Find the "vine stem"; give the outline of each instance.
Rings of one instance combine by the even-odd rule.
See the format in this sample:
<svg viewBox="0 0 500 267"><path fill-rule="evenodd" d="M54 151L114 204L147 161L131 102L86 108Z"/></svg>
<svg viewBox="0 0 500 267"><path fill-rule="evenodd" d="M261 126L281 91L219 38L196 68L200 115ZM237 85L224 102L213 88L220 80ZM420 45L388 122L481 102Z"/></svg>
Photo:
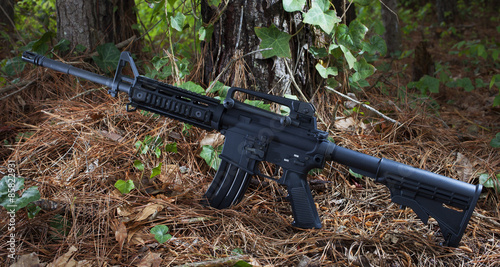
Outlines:
<svg viewBox="0 0 500 267"><path fill-rule="evenodd" d="M325 86L326 89L335 93L353 102L374 112L386 120L387 120L399 126L402 125L401 123L391 118L380 112L374 108L370 106L360 102L350 97L349 96L339 92L331 87Z"/></svg>

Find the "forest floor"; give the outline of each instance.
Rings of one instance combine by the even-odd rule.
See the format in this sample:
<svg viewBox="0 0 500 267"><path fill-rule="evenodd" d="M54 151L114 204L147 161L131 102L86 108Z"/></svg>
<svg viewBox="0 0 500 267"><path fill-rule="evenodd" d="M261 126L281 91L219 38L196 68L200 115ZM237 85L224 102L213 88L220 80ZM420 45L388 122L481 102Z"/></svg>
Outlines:
<svg viewBox="0 0 500 267"><path fill-rule="evenodd" d="M19 264L53 264L47 266L162 266L167 265L208 266L246 266L241 261L260 266L495 266L500 262L500 220L498 191L485 187L458 248L442 246L443 238L435 219L423 224L411 209L403 209L391 202L389 189L366 178L354 178L345 166L329 162L321 173L309 177L323 226L317 230L304 230L291 227L292 216L284 187L265 179L254 178L242 202L230 209L216 210L201 205L200 201L215 173L199 155L202 143L221 144L214 133L193 128L186 131L181 123L141 112L126 112L124 106L128 102L125 96L114 99L94 84L40 68L28 67L21 76L22 81L35 81L25 89L1 101L0 137L3 141L0 148L1 171L5 173L9 161L15 164L17 174L26 178L26 188L37 185L42 199L36 203L43 209L31 220L24 208L15 215L15 251ZM490 142L500 130L500 109L491 107L498 88L481 87L470 92L441 85L439 93L424 97L415 89L405 87L412 79L413 55L402 59L383 59L376 63L379 69L369 82L375 86L356 94L359 101L368 101L371 106L396 120L399 124L390 123L363 108L346 117L348 101L325 90L313 99L322 122L318 127L328 131L338 145L374 156L386 158L478 185L480 173L495 177L500 171L500 149L491 147ZM433 28L425 34L429 51L434 62L446 65L454 78L482 78L488 85L492 76L500 73L497 62L463 56L451 55L452 45L461 40L488 39L500 43L499 34L491 24L479 22L455 27L462 30L461 35L442 38L441 29ZM159 136L165 144L176 144L177 152L165 152L158 158L152 150L144 154L137 153L136 142L145 140L146 136ZM2 207L0 214L0 258L9 264L9 215ZM163 244L158 243L149 230L156 225L167 225L172 238ZM120 193L114 186L118 179L134 181L136 188L127 194ZM422 39L420 32L404 39L404 51L413 50ZM150 170L161 162L162 173L149 180ZM136 160L142 160L146 171L140 171L133 166ZM76 64L94 71L89 64Z"/></svg>

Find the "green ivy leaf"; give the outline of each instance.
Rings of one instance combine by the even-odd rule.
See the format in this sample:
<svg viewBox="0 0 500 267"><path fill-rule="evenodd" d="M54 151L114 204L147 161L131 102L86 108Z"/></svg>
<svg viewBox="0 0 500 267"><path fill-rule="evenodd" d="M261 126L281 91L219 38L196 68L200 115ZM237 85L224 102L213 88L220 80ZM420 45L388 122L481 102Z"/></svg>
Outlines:
<svg viewBox="0 0 500 267"><path fill-rule="evenodd" d="M177 153L177 143L175 142L167 144L165 146L165 151L168 152Z"/></svg>
<svg viewBox="0 0 500 267"><path fill-rule="evenodd" d="M143 163L139 160L135 160L133 164L134 167L141 171L144 171L145 167Z"/></svg>
<svg viewBox="0 0 500 267"><path fill-rule="evenodd" d="M303 8L306 2L306 0L283 0L283 7L285 11L290 12L301 11Z"/></svg>
<svg viewBox="0 0 500 267"><path fill-rule="evenodd" d="M70 41L66 39L62 39L54 46L54 50L59 50L60 52L64 52L69 50L70 48Z"/></svg>
<svg viewBox="0 0 500 267"><path fill-rule="evenodd" d="M261 39L260 47L261 49L272 48L272 50L261 51L263 58L269 58L274 56L290 58L291 56L289 42L291 38L291 35L281 31L273 24L269 28L259 27L255 27L255 32L257 36Z"/></svg>
<svg viewBox="0 0 500 267"><path fill-rule="evenodd" d="M351 37L355 46L358 48L361 48L363 41L368 30L368 28L358 20L353 20L349 25L349 34Z"/></svg>
<svg viewBox="0 0 500 267"><path fill-rule="evenodd" d="M13 208L16 213L20 209L26 207L30 203L36 201L40 199L40 194L37 186L31 187L24 191L21 196L16 192L24 188L24 178L11 176L4 176L0 182L0 205L4 207L9 211Z"/></svg>
<svg viewBox="0 0 500 267"><path fill-rule="evenodd" d="M490 143L490 146L494 148L499 148L500 146L500 132L496 134L495 138L492 139Z"/></svg>
<svg viewBox="0 0 500 267"><path fill-rule="evenodd" d="M339 45L339 46L341 50L344 54L344 56L348 64L350 69L353 68L356 61L356 59L352 54L350 50L346 47L342 45Z"/></svg>
<svg viewBox="0 0 500 267"><path fill-rule="evenodd" d="M119 60L120 56L120 52L113 43L107 43L97 47L96 49L98 53L98 56L93 56L93 59L100 69L108 73L110 73L114 71L115 70Z"/></svg>
<svg viewBox="0 0 500 267"><path fill-rule="evenodd" d="M493 107L500 106L500 92L499 95L495 96L493 103Z"/></svg>
<svg viewBox="0 0 500 267"><path fill-rule="evenodd" d="M376 54L374 53L379 52L383 57L387 52L387 46L385 40L381 37L377 35L370 37L370 41L369 43L363 42L363 50L371 54Z"/></svg>
<svg viewBox="0 0 500 267"><path fill-rule="evenodd" d="M208 1L209 5L216 7L218 7L220 5L221 1L222 0L208 0L207 3Z"/></svg>
<svg viewBox="0 0 500 267"><path fill-rule="evenodd" d="M360 174L355 172L351 169L349 169L349 173L354 177L358 179L362 179L363 177L364 176Z"/></svg>
<svg viewBox="0 0 500 267"><path fill-rule="evenodd" d="M127 194L132 190L136 187L135 186L132 180L128 180L126 181L119 179L115 184L114 186L123 194Z"/></svg>
<svg viewBox="0 0 500 267"><path fill-rule="evenodd" d="M351 0L352 3L354 3L358 4L362 6L366 6L371 4L372 2L372 0Z"/></svg>
<svg viewBox="0 0 500 267"><path fill-rule="evenodd" d="M254 266L242 260L239 261L234 264L234 267L250 267Z"/></svg>
<svg viewBox="0 0 500 267"><path fill-rule="evenodd" d="M493 76L490 82L489 86L490 90L494 85L498 87L500 90L500 74L497 74Z"/></svg>
<svg viewBox="0 0 500 267"><path fill-rule="evenodd" d="M9 76L14 76L22 72L23 71L26 64L20 57L15 57L8 60L7 60L6 64L3 68L3 71Z"/></svg>
<svg viewBox="0 0 500 267"><path fill-rule="evenodd" d="M157 167L156 165L156 167L152 169L152 172L150 176L150 179L153 178L158 175L161 174L161 169L162 163L159 163Z"/></svg>
<svg viewBox="0 0 500 267"><path fill-rule="evenodd" d="M167 241L173 237L169 234L168 233L169 229L167 226L163 225L157 225L152 228L151 227L150 233L155 235L155 239L161 244L165 243Z"/></svg>
<svg viewBox="0 0 500 267"><path fill-rule="evenodd" d="M158 146L158 147L155 148L155 155L158 159L160 157L162 153L161 149L162 148Z"/></svg>
<svg viewBox="0 0 500 267"><path fill-rule="evenodd" d="M425 94L427 90L432 93L438 93L439 91L439 86L440 82L439 79L432 77L428 75L424 75L419 81L415 82L409 82L408 87L412 88L416 88L415 87Z"/></svg>
<svg viewBox="0 0 500 267"><path fill-rule="evenodd" d="M354 82L356 82L365 79L374 74L375 70L375 67L367 62L363 57L362 59L354 63L354 67L352 68L357 72L352 75L353 81Z"/></svg>
<svg viewBox="0 0 500 267"><path fill-rule="evenodd" d="M474 90L475 88L470 78L462 78L457 80L457 85L460 87L465 88L463 89L467 92L470 92Z"/></svg>
<svg viewBox="0 0 500 267"><path fill-rule="evenodd" d="M309 50L309 51L316 59L323 58L328 56L328 53L325 48L321 48L311 47Z"/></svg>
<svg viewBox="0 0 500 267"><path fill-rule="evenodd" d="M29 219L32 219L42 210L41 207L38 206L32 203L29 203L26 207L27 214Z"/></svg>
<svg viewBox="0 0 500 267"><path fill-rule="evenodd" d="M309 24L319 26L325 33L329 34L332 32L333 28L337 23L341 21L336 15L336 12L333 10L329 10L329 1L323 0L320 0L313 2L312 7L308 12L304 14L304 18L303 22Z"/></svg>
<svg viewBox="0 0 500 267"><path fill-rule="evenodd" d="M57 35L53 32L49 31L49 32L44 33L41 38L34 43L33 43L32 47L32 51L38 54L45 54L48 50L48 44L52 38L56 36Z"/></svg>
<svg viewBox="0 0 500 267"><path fill-rule="evenodd" d="M180 32L182 32L185 24L186 16L181 12L177 12L175 16L171 16L171 24L174 29Z"/></svg>
<svg viewBox="0 0 500 267"><path fill-rule="evenodd" d="M216 93L218 94L218 98L221 99L221 102L226 98L228 91L230 87L225 85L219 81L217 81L210 91L210 93Z"/></svg>
<svg viewBox="0 0 500 267"><path fill-rule="evenodd" d="M353 40L351 35L349 33L349 29L347 25L343 24L339 24L336 28L335 36L339 45L346 47L350 49L355 49L356 47Z"/></svg>
<svg viewBox="0 0 500 267"><path fill-rule="evenodd" d="M200 157L202 157L206 162L209 166L216 170L218 170L221 160L218 156L218 152L211 146L209 145L205 145L202 147L202 151L200 153Z"/></svg>
<svg viewBox="0 0 500 267"><path fill-rule="evenodd" d="M270 104L265 104L264 101L260 100L250 100L246 99L244 102L244 103L252 106L257 107L264 110L270 111Z"/></svg>
<svg viewBox="0 0 500 267"><path fill-rule="evenodd" d="M338 69L335 67L330 67L326 68L322 65L319 62L315 67L319 74L325 79L327 79L329 75L336 76L338 75Z"/></svg>
<svg viewBox="0 0 500 267"><path fill-rule="evenodd" d="M188 81L179 86L179 87L192 92L199 94L205 94L205 90L199 85L191 81Z"/></svg>
<svg viewBox="0 0 500 267"><path fill-rule="evenodd" d="M207 41L211 39L214 30L214 26L212 25L208 25L210 26L204 27L205 26L200 27L199 32L198 30L199 36L199 40L203 41Z"/></svg>
<svg viewBox="0 0 500 267"><path fill-rule="evenodd" d="M479 179L479 183L483 185L484 187L489 188L500 188L500 182L499 175L496 176L498 177L491 177L491 179L487 173L482 173L484 174L480 174Z"/></svg>

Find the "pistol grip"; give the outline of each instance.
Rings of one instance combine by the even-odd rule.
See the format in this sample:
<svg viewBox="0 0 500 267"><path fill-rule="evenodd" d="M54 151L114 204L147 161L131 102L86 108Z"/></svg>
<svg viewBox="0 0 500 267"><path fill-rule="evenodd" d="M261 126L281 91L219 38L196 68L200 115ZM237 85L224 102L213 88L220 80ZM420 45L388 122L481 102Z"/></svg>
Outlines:
<svg viewBox="0 0 500 267"><path fill-rule="evenodd" d="M235 165L226 161L227 160L222 159L221 163L212 182L204 196L209 206L219 209L227 208L240 202L244 195L248 187L252 174L251 174Z"/></svg>
<svg viewBox="0 0 500 267"><path fill-rule="evenodd" d="M294 219L293 226L307 229L316 228L318 229L322 227L316 207L307 180L307 175L292 171L286 170L281 180L283 184L287 186L289 200L291 204Z"/></svg>

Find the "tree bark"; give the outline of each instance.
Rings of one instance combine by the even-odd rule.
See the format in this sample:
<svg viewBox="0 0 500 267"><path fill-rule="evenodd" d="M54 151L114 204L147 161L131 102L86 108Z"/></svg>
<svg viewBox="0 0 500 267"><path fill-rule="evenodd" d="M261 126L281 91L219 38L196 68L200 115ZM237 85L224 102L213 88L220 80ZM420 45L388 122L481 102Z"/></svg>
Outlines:
<svg viewBox="0 0 500 267"><path fill-rule="evenodd" d="M315 86L316 76L314 66L314 60L307 50L314 42L314 33L309 25L296 24L293 16L298 15L283 11L282 2L277 0L267 1L254 1L238 0L230 1L219 17L218 13L222 7L211 7L206 0L202 0L201 7L203 22L207 24L218 16L218 20L214 23L214 31L211 40L202 44L203 54L205 55L204 64L203 82L208 85L222 72L232 59L239 58L234 65L221 75L220 81L229 86L235 86L265 92L270 92L280 95L293 92L292 88L292 79L304 93L311 92ZM259 50L260 40L255 33L255 27L269 27L273 24L279 29L290 34L296 34L290 41L292 59L275 57L264 59L260 52L240 58L245 54Z"/></svg>
<svg viewBox="0 0 500 267"><path fill-rule="evenodd" d="M57 18L57 36L59 40L66 39L70 41L73 46L80 44L92 50L97 46L104 43L111 42L118 43L131 37L136 34L132 27L137 21L133 8L136 3L132 0L125 0L121 1L115 0L56 0Z"/></svg>
<svg viewBox="0 0 500 267"><path fill-rule="evenodd" d="M457 16L457 1L455 0L436 0L436 7L438 22L441 23L449 23L453 21Z"/></svg>
<svg viewBox="0 0 500 267"><path fill-rule="evenodd" d="M0 30L4 30L8 33L13 32L14 28L13 21L14 23L14 8L15 2L12 0L0 0Z"/></svg>
<svg viewBox="0 0 500 267"><path fill-rule="evenodd" d="M385 29L383 36L387 46L387 55L391 56L390 55L397 51L401 51L401 35L399 23L397 15L397 0L385 0L381 6L381 13L382 19Z"/></svg>

